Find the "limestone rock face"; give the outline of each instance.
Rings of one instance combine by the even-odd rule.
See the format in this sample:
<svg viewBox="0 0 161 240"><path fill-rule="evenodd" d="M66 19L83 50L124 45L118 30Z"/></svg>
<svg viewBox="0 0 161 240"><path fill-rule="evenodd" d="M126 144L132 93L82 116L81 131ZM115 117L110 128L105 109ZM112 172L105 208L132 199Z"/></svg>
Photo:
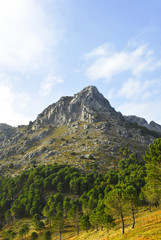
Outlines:
<svg viewBox="0 0 161 240"><path fill-rule="evenodd" d="M146 128L150 130L150 131L161 132L161 125L158 124L153 121L151 121L148 125L148 122L143 118L132 115L128 116L124 116L127 121L134 123L136 123L140 126L146 127Z"/></svg>
<svg viewBox="0 0 161 240"><path fill-rule="evenodd" d="M121 115L115 111L111 106L108 100L100 93L99 92L96 87L92 86L90 86L85 88L80 92L74 95L74 97L62 97L58 102L51 105L42 112L32 124L30 122L30 125L33 130L45 125L50 125L69 124L75 121L81 121L90 123L97 122L101 120L105 120L109 116L119 117Z"/></svg>
<svg viewBox="0 0 161 240"><path fill-rule="evenodd" d="M2 130L13 129L13 127L4 123L0 123L0 130Z"/></svg>
<svg viewBox="0 0 161 240"><path fill-rule="evenodd" d="M148 124L148 123L144 118L138 117L134 115L130 115L128 116L124 116L127 121L134 123L136 123L141 126L145 126L145 128Z"/></svg>
<svg viewBox="0 0 161 240"><path fill-rule="evenodd" d="M161 132L161 125L158 124L153 121L152 120L149 124L148 128L151 130Z"/></svg>
<svg viewBox="0 0 161 240"><path fill-rule="evenodd" d="M16 130L15 128L9 125L2 123L0 125L0 148L3 147L3 146L8 140L9 139L15 134Z"/></svg>

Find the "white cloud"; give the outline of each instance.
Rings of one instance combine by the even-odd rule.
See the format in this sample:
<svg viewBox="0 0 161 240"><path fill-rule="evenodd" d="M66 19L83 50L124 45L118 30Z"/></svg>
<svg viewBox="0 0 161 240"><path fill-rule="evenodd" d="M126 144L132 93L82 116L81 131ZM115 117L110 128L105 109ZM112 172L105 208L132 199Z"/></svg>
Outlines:
<svg viewBox="0 0 161 240"><path fill-rule="evenodd" d="M149 121L153 120L161 124L161 113L157 110L160 108L161 98L160 91L161 87L161 83L160 79L155 79L143 81L136 79L129 79L122 84L122 87L115 92L115 94L119 99L120 104L116 107L118 111L120 111L125 115L134 115L145 118L145 119Z"/></svg>
<svg viewBox="0 0 161 240"><path fill-rule="evenodd" d="M62 83L64 82L62 78L58 76L53 75L49 75L41 82L39 94L42 96L47 96L51 94L52 90L52 88L58 84Z"/></svg>
<svg viewBox="0 0 161 240"><path fill-rule="evenodd" d="M159 67L161 66L161 61L155 58L154 55L153 50L149 49L147 45L142 45L134 49L125 49L119 52L115 51L109 56L110 55L105 55L105 50L103 46L104 51L102 51L102 56L101 54L87 67L86 72L87 77L93 80L101 79L105 78L108 82L114 76L125 72L130 71L131 75L134 76L139 76L146 71L153 71ZM94 52L99 52L99 49L101 49L101 45L99 48L94 50ZM91 53L88 54L92 57L93 57Z"/></svg>
<svg viewBox="0 0 161 240"><path fill-rule="evenodd" d="M132 79L127 80L129 81L124 82L122 87L119 91L119 95L124 97L129 98L133 97L139 94L140 93L141 85L140 87L141 83L140 82Z"/></svg>
<svg viewBox="0 0 161 240"><path fill-rule="evenodd" d="M94 49L90 52L84 55L85 59L89 59L95 57L111 55L113 53L114 49L114 45L109 43L105 43L107 44L104 44L100 46L99 47Z"/></svg>
<svg viewBox="0 0 161 240"><path fill-rule="evenodd" d="M11 125L16 126L21 123L23 122L23 124L28 124L30 119L25 117L24 115L16 111L14 107L14 102L17 101L17 95L16 95L12 92L12 88L9 85L2 83L0 85L0 105L1 119L1 123L6 123Z"/></svg>
<svg viewBox="0 0 161 240"><path fill-rule="evenodd" d="M8 71L8 68L24 72L29 69L35 69L39 67L44 62L46 63L47 59L44 59L46 55L49 51L50 47L58 43L59 37L59 33L54 25L51 26L48 21L49 20L43 8L42 1L34 0L1 0L0 3L0 53L0 68L7 69Z"/></svg>
<svg viewBox="0 0 161 240"><path fill-rule="evenodd" d="M25 117L27 115L33 115L30 104L36 101L41 102L41 96L36 97L36 93L32 96L32 92L36 89L38 80L44 76L47 72L53 71L57 60L56 48L61 39L62 35L64 34L63 21L62 22L58 13L57 15L58 5L58 0L47 1L43 0L0 0L0 110L1 114L0 118L0 122L4 122L15 126L19 124L26 124L33 118ZM42 85L42 95L49 95L53 85L63 81L60 78L49 75ZM53 7L52 11L48 8L51 6ZM25 90L23 89L25 85ZM32 91L30 86L32 86Z"/></svg>
<svg viewBox="0 0 161 240"><path fill-rule="evenodd" d="M6 74L0 74L0 84L3 85L10 83L9 82L9 80Z"/></svg>
<svg viewBox="0 0 161 240"><path fill-rule="evenodd" d="M28 106L28 104L30 100L30 98L28 93L18 93L20 94L16 94L16 98L20 108L23 109Z"/></svg>
<svg viewBox="0 0 161 240"><path fill-rule="evenodd" d="M118 92L118 95L125 98L130 99L136 99L145 100L155 96L155 97L159 94L158 89L159 85L161 88L161 83L160 79L153 80L149 80L143 81L145 82L135 79L129 79L123 83L122 86Z"/></svg>

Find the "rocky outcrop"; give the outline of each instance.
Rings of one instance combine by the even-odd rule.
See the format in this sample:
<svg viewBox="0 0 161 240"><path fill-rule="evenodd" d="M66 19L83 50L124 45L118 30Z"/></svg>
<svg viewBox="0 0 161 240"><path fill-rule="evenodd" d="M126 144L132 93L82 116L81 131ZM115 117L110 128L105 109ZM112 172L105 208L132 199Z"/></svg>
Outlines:
<svg viewBox="0 0 161 240"><path fill-rule="evenodd" d="M151 121L148 126L149 129L154 131L161 132L161 125L158 124L153 121Z"/></svg>
<svg viewBox="0 0 161 240"><path fill-rule="evenodd" d="M81 121L90 123L97 122L101 120L105 120L108 116L119 117L122 115L118 113L117 113L114 108L112 108L108 100L105 98L103 96L97 89L97 88L93 86L89 86L78 93L73 96L75 97L62 97L58 102L51 105L42 112L32 124L30 121L30 126L33 130L45 125L52 125L69 124L76 121Z"/></svg>
<svg viewBox="0 0 161 240"><path fill-rule="evenodd" d="M151 121L148 125L148 122L143 118L132 115L128 116L124 116L124 118L128 121L133 123L137 123L138 125L146 128L151 131L160 132L161 134L161 125L158 124L153 121Z"/></svg>
<svg viewBox="0 0 161 240"><path fill-rule="evenodd" d="M2 148L15 134L17 130L15 130L17 129L9 125L2 123L0 125L0 148Z"/></svg>

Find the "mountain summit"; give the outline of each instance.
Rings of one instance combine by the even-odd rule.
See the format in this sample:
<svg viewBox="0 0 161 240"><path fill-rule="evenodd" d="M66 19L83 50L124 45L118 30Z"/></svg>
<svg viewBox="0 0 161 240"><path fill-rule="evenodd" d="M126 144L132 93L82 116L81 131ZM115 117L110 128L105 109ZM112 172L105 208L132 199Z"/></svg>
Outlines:
<svg viewBox="0 0 161 240"><path fill-rule="evenodd" d="M136 123L140 126L144 127L151 131L160 132L161 134L161 126L153 121L149 123L143 118L138 117L133 115L129 116L123 116L120 112L116 112L114 108L110 104L108 100L101 94L95 86L88 86L81 91L76 94L72 97L67 96L65 97L61 97L59 101L53 104L48 107L40 114L39 114L34 122L30 122L29 128L33 130L41 128L46 125L50 125L54 126L61 125L67 125L73 123L71 122L80 121L89 123L93 123L101 121L108 121L110 117L115 120L120 118L132 123Z"/></svg>
<svg viewBox="0 0 161 240"><path fill-rule="evenodd" d="M20 126L13 128L5 124L0 124L0 175L5 174L18 174L25 169L31 168L32 165L56 163L67 163L82 169L86 169L87 164L91 168L96 165L99 171L106 171L116 167L120 158L120 149L124 149L128 148L131 152L135 152L140 156L145 153L149 144L153 142L157 137L161 137L161 125L151 122L149 125L145 119L134 116L124 116L113 108L105 97L93 86L89 86L71 97L61 97L59 101L46 108L43 112L39 114L34 122L30 122L28 126Z"/></svg>
<svg viewBox="0 0 161 240"><path fill-rule="evenodd" d="M73 96L75 97L61 97L59 101L58 102L51 105L45 109L42 113L38 115L37 119L32 123L29 124L32 129L36 129L45 125L50 125L69 124L76 121L81 121L85 122L92 123L107 119L109 116L118 117L120 116L120 114L116 112L114 108L112 108L108 100L99 92L95 86L88 86L78 93Z"/></svg>

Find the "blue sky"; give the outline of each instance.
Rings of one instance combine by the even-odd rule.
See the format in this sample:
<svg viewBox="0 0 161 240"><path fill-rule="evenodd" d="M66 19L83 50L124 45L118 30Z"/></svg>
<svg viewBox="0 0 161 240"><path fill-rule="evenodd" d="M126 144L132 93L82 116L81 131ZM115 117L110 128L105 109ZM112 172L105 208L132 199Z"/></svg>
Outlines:
<svg viewBox="0 0 161 240"><path fill-rule="evenodd" d="M136 115L144 118L149 122L153 120L158 123L161 124L161 34L161 0L99 0L0 0L0 113L0 122L6 123L15 126L23 124L28 124L29 120L34 120L39 113L49 105L57 101L62 96L71 96L89 85L95 85L98 89L110 102L115 109L126 115Z"/></svg>

